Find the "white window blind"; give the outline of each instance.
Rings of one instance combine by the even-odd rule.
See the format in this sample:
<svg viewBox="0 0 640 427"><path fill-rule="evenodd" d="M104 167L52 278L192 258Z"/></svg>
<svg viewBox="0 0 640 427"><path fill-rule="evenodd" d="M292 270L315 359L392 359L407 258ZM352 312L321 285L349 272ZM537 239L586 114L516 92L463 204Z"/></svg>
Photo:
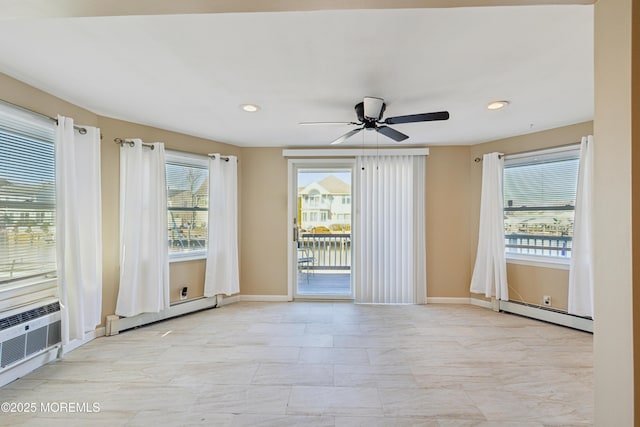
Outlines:
<svg viewBox="0 0 640 427"><path fill-rule="evenodd" d="M571 254L579 157L579 149L556 153L527 156L505 161L504 180L504 214L506 253L570 258Z"/></svg>
<svg viewBox="0 0 640 427"><path fill-rule="evenodd" d="M55 221L55 183L54 150L55 128L53 121L8 105L0 103L0 287L16 280L55 273L56 269Z"/></svg>
<svg viewBox="0 0 640 427"><path fill-rule="evenodd" d="M171 259L176 259L184 257L205 257L207 248L208 206L208 165L206 156L192 156L185 154L167 151L166 159L167 194L168 208L169 254Z"/></svg>

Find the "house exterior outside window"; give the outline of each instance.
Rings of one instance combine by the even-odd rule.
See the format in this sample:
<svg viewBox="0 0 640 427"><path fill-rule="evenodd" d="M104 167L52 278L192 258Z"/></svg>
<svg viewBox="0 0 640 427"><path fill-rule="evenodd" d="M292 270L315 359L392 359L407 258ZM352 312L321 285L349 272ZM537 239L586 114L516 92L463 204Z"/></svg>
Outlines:
<svg viewBox="0 0 640 427"><path fill-rule="evenodd" d="M300 190L301 210L303 231L311 231L320 227L325 228L333 232L350 232L351 214L351 186L334 175L330 175L317 182L313 182Z"/></svg>

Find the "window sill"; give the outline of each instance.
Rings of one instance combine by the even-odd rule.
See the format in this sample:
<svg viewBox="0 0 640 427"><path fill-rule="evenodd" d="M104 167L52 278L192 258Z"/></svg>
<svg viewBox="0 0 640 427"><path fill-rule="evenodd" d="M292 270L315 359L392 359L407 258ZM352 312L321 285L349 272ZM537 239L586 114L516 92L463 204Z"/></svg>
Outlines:
<svg viewBox="0 0 640 427"><path fill-rule="evenodd" d="M0 312L50 296L57 297L57 277L50 277L43 276L39 277L22 280L18 280L10 284L6 284L0 287Z"/></svg>
<svg viewBox="0 0 640 427"><path fill-rule="evenodd" d="M553 257L549 257L526 255L522 255L506 254L506 263L511 264L524 265L538 267L566 270L570 270L570 259Z"/></svg>
<svg viewBox="0 0 640 427"><path fill-rule="evenodd" d="M170 255L169 258L169 264L173 263L189 261L204 260L206 260L207 255L205 254L207 253L193 253L191 254Z"/></svg>

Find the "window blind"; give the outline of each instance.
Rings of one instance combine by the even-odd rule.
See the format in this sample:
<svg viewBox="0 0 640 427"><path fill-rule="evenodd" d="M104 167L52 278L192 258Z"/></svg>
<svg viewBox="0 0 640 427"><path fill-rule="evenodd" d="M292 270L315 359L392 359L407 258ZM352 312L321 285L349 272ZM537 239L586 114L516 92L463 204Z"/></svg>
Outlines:
<svg viewBox="0 0 640 427"><path fill-rule="evenodd" d="M55 218L55 155L54 150L55 126L52 120L0 103L0 285L20 279L52 273L56 271Z"/></svg>
<svg viewBox="0 0 640 427"><path fill-rule="evenodd" d="M504 179L504 213L506 246L508 253L562 257L569 258L571 253L579 158L579 150L573 150L559 155L533 156L505 162Z"/></svg>
<svg viewBox="0 0 640 427"><path fill-rule="evenodd" d="M206 158L197 158L168 152L166 164L168 212L169 247L169 253L173 258L183 256L190 256L206 252L207 246L208 206L208 164Z"/></svg>

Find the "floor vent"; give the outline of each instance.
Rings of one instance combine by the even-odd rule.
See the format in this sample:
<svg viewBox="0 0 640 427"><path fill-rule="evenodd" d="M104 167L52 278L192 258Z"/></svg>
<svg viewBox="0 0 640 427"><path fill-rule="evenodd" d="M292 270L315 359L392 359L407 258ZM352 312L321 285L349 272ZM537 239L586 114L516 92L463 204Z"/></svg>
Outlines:
<svg viewBox="0 0 640 427"><path fill-rule="evenodd" d="M26 309L20 312L0 317L0 372L5 369L61 342L61 319L59 301L50 303Z"/></svg>

